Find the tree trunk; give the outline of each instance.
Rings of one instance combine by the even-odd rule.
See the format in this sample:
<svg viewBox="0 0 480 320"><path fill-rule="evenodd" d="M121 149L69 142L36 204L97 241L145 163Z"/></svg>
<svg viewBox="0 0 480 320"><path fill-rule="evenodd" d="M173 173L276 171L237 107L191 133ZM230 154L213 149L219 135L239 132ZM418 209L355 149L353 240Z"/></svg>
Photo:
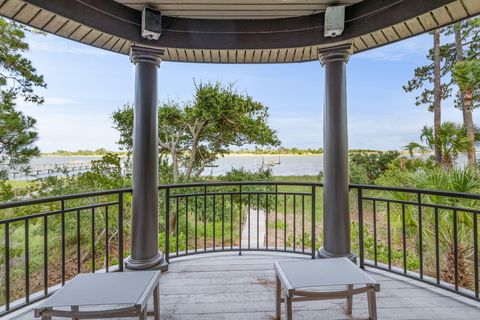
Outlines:
<svg viewBox="0 0 480 320"><path fill-rule="evenodd" d="M466 96L462 90L459 90L459 102L461 106L463 116L464 124L466 128L467 133L467 137L469 141L469 149L467 152L468 166L473 169L476 168L476 154L474 137L475 133L472 111L472 102L470 98ZM464 56L463 52L461 32L461 24L459 23L454 24L455 36L456 61L459 62L464 60Z"/></svg>
<svg viewBox="0 0 480 320"><path fill-rule="evenodd" d="M198 150L198 145L200 137L200 134L202 129L199 128L194 131L193 135L191 152L190 153L190 159L187 167L185 173L186 179L190 179L191 176L193 171L196 157Z"/></svg>
<svg viewBox="0 0 480 320"><path fill-rule="evenodd" d="M468 166L473 169L477 168L476 167L476 161L475 138L475 129L473 121L471 106L472 108L472 94L466 93L464 95L464 99L465 119L464 117L465 122L466 132L469 145L469 149L467 152L468 162Z"/></svg>
<svg viewBox="0 0 480 320"><path fill-rule="evenodd" d="M436 162L440 164L442 163L442 154L440 145L439 140L439 134L441 126L441 71L440 38L440 29L436 29L433 33L434 39L434 99L433 103L434 123L435 157Z"/></svg>
<svg viewBox="0 0 480 320"><path fill-rule="evenodd" d="M461 23L457 23L454 25L455 37L456 60L456 62L458 62L465 60L464 59L461 34ZM463 91L459 90L459 99L458 104L459 102L462 111L464 122L465 126L466 125L465 120L466 114L465 116L464 99L464 95Z"/></svg>
<svg viewBox="0 0 480 320"><path fill-rule="evenodd" d="M177 151L174 147L171 152L172 160L173 173L173 177L174 183L176 183L178 182L179 174L179 167Z"/></svg>

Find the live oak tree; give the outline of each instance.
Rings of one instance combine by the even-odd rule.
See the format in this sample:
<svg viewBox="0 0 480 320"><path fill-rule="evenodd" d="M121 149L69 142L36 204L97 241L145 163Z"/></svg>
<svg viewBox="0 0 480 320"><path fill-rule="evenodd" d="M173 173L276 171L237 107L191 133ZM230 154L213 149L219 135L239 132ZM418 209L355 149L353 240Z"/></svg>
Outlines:
<svg viewBox="0 0 480 320"><path fill-rule="evenodd" d="M263 146L276 146L280 144L276 131L270 128L268 124L268 108L245 93L238 92L232 84L224 86L219 83L201 83L196 85L196 91L192 101L183 104L173 101L168 101L160 105L158 113L159 150L161 154L169 154L172 161L174 182L182 178L188 180L201 174L206 166L210 165L220 156L228 152L230 148L234 146L239 147L251 144ZM120 133L119 143L127 149L132 149L133 119L133 106L127 104L113 113L114 126Z"/></svg>
<svg viewBox="0 0 480 320"><path fill-rule="evenodd" d="M25 40L25 27L15 23L0 19L0 168L0 180L8 179L7 167L23 168L27 165L31 157L39 155L39 150L34 144L38 137L35 127L36 120L16 109L16 100L20 98L25 101L37 104L43 103L43 98L35 93L35 87L46 87L43 76L39 75L31 62L24 55L29 48Z"/></svg>

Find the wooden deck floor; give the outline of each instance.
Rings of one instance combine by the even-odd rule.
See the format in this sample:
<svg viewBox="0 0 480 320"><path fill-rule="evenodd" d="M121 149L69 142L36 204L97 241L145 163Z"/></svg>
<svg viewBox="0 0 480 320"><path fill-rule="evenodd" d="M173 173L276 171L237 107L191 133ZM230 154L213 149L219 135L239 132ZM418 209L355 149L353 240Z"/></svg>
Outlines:
<svg viewBox="0 0 480 320"><path fill-rule="evenodd" d="M227 319L231 320L262 319L273 319L274 309L274 275L273 264L274 260L301 259L301 257L281 255L245 253L242 257L232 253L219 255L206 255L173 260L169 267L169 272L162 275L161 284L161 320L206 320ZM381 283L381 291L377 296L379 319L480 319L480 304L468 299L459 297L437 288L398 276L375 270L369 269L369 273ZM353 317L347 317L343 311L344 300L328 301L300 302L294 303L294 319L367 319L367 307L366 296L358 296L354 301ZM26 311L19 315L15 315L15 319L33 319L33 312Z"/></svg>

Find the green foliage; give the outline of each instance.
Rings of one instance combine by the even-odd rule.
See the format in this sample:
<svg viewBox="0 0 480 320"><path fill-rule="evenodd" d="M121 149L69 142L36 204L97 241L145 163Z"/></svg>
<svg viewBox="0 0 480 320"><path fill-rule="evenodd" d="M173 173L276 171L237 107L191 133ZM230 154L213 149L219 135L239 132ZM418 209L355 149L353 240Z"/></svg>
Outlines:
<svg viewBox="0 0 480 320"><path fill-rule="evenodd" d="M463 59L467 60L477 59L480 53L480 18L472 18L444 28L440 31L446 35L443 39L453 39L452 35L455 35L455 29L459 29L461 48L462 46ZM427 64L416 68L414 72L414 77L402 88L407 92L412 92L423 88L423 91L416 97L416 105L427 104L432 110L433 96L433 90L426 86L433 81L434 75L434 64L432 64L434 52L431 48L426 56L430 62ZM440 47L441 64L440 77L445 77L446 81L441 85L442 99L445 99L450 96L453 88L453 77L448 77L454 69L457 62L456 44L453 42L447 42ZM474 99L474 107L478 106L480 95ZM457 97L457 106L463 108L462 102Z"/></svg>
<svg viewBox="0 0 480 320"><path fill-rule="evenodd" d="M394 160L399 156L399 151L386 151L388 152L364 153L356 153L350 154L350 175L351 183L374 183L377 178L384 172L388 169L390 163Z"/></svg>
<svg viewBox="0 0 480 320"><path fill-rule="evenodd" d="M480 60L476 59L474 60L462 61L456 63L452 73L455 82L457 83L461 90L470 95L472 95L474 91L480 89Z"/></svg>
<svg viewBox="0 0 480 320"><path fill-rule="evenodd" d="M442 158L440 163L446 168L452 168L456 159L460 153L465 152L469 150L469 141L466 134L466 129L463 125L452 122L443 122L439 130L437 142L440 149ZM416 150L424 151L428 150L432 151L435 147L435 139L433 127L424 126L421 132L420 139L424 144L423 146L417 143L413 142L406 146L405 149L410 151L412 155ZM480 140L480 132L476 127L475 140L476 145Z"/></svg>
<svg viewBox="0 0 480 320"><path fill-rule="evenodd" d="M25 40L25 27L13 22L8 22L0 17L0 65L1 69L0 78L0 166L25 170L30 158L39 155L39 150L34 144L38 137L35 127L36 120L15 109L15 101L19 97L26 101L41 104L45 100L34 92L35 87L46 87L42 76L38 74L30 61L23 56L29 48ZM0 180L8 179L7 170L3 168L0 172Z"/></svg>
<svg viewBox="0 0 480 320"><path fill-rule="evenodd" d="M2 101L7 94L10 100L14 101L16 97L21 97L26 101L37 103L43 103L44 99L33 92L36 87L46 87L43 76L39 75L29 60L22 55L29 49L28 44L24 41L26 28L21 25L14 22L8 22L4 19L0 19L0 64L2 68L2 73L0 73L0 82Z"/></svg>
<svg viewBox="0 0 480 320"><path fill-rule="evenodd" d="M239 169L233 169L218 177L220 181L270 181L272 180L272 175L271 170L260 170L256 172L253 172L246 170L243 167Z"/></svg>
<svg viewBox="0 0 480 320"><path fill-rule="evenodd" d="M442 54L445 58L445 63L444 68L446 72L451 72L452 76L449 85L454 84L459 85L460 91L465 91L460 84L459 79L454 79L460 74L465 74L466 69L470 69L470 63L472 60L474 65L480 54L480 18L475 18L467 19L446 27L442 29L442 32L449 37L458 33L459 39L458 39L461 44L462 62L458 61L457 53L455 43L447 43L442 46ZM480 105L480 88L477 88L472 91L471 100L472 105L471 108L476 110ZM461 95L457 94L455 100L457 108L461 109L464 107ZM458 63L459 64L464 66L457 67Z"/></svg>
<svg viewBox="0 0 480 320"><path fill-rule="evenodd" d="M223 86L219 83L196 84L196 91L192 101L184 104L173 101L168 101L162 104L159 109L159 152L171 155L174 181L178 181L182 174L188 180L201 174L206 166L212 164L221 155L227 154L232 146L239 147L245 145L254 144L262 146L276 146L280 144L276 132L268 126L268 108L248 95L237 92L232 85ZM113 113L114 126L120 133L119 143L126 149L132 149L133 117L133 106L126 105Z"/></svg>
<svg viewBox="0 0 480 320"><path fill-rule="evenodd" d="M367 169L365 165L359 164L356 162L351 161L349 167L349 175L350 183L353 184L369 184L370 182L367 172Z"/></svg>
<svg viewBox="0 0 480 320"><path fill-rule="evenodd" d="M36 120L31 117L25 115L21 112L16 110L14 101L15 95L11 92L2 92L0 102L0 132L0 163L2 167L19 168L26 167L30 159L39 154L39 149L33 144L38 138L38 134L35 130ZM0 171L0 179L8 179L6 168Z"/></svg>

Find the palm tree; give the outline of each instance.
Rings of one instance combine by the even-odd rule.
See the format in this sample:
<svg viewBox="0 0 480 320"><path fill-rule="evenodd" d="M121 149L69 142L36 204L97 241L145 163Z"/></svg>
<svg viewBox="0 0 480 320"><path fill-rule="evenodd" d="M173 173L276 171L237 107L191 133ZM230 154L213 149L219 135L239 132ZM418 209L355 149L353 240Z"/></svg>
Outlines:
<svg viewBox="0 0 480 320"><path fill-rule="evenodd" d="M453 72L453 78L459 87L463 96L464 114L465 123L469 147L467 151L468 159L468 163L471 168L476 168L475 133L475 129L472 114L472 102L475 92L480 89L480 60L474 60L460 61L456 63Z"/></svg>
<svg viewBox="0 0 480 320"><path fill-rule="evenodd" d="M412 155L415 150L423 151L428 150L432 151L439 150L441 155L440 164L446 169L452 168L456 159L460 153L465 152L469 150L469 141L466 135L466 130L463 125L452 122L445 122L440 127L436 136L432 127L424 126L421 132L420 140L426 145L423 146L415 142L409 143L404 149L409 151ZM480 137L477 129L477 134L474 134L474 141L479 141Z"/></svg>
<svg viewBox="0 0 480 320"><path fill-rule="evenodd" d="M406 152L407 150L411 158L413 158L414 154L417 153L422 153L426 151L426 149L428 150L428 148L416 142L411 142L405 146L404 149Z"/></svg>

